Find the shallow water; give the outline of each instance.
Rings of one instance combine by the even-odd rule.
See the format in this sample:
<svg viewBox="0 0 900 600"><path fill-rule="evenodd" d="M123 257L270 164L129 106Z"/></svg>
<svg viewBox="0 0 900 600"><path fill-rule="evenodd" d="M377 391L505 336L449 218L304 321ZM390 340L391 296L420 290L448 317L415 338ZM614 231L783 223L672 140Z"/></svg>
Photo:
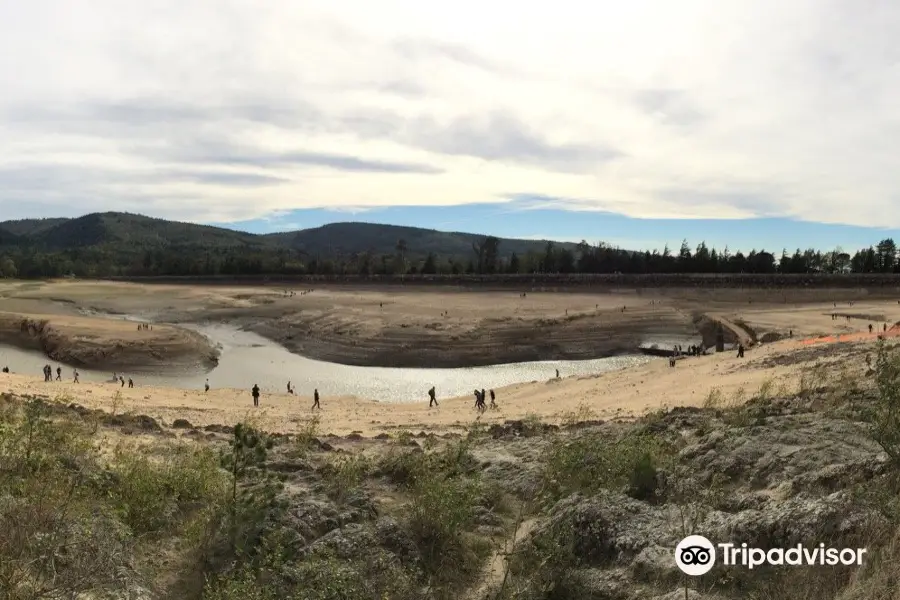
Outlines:
<svg viewBox="0 0 900 600"><path fill-rule="evenodd" d="M322 396L347 395L392 402L427 400L427 390L434 384L439 399L471 394L475 387L489 389L524 382L552 379L558 369L562 377L603 373L643 363L653 359L640 355L577 361L550 361L519 363L480 367L447 369L426 369L347 366L304 358L256 334L225 325L191 326L221 347L219 364L207 373L156 374L152 373L121 373L127 379L133 377L136 385L155 385L194 389L202 389L207 377L212 388L251 388L255 382L265 392L285 392L289 379L298 394L309 397L317 387ZM40 354L0 345L0 365L8 365L13 373L30 373L39 376L48 359ZM94 382L110 381L113 373L79 369L80 380ZM63 379L72 381L73 368L63 364ZM56 363L51 362L55 376Z"/></svg>

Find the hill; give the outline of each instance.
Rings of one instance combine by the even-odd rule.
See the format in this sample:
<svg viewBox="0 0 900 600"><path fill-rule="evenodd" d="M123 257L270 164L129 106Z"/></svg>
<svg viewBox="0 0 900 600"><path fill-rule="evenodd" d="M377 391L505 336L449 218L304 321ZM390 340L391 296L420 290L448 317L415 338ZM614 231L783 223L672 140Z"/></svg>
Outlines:
<svg viewBox="0 0 900 600"><path fill-rule="evenodd" d="M72 274L82 277L164 277L304 275L323 276L459 275L532 274L793 274L900 273L900 257L897 244L890 237L851 255L843 250L798 249L792 254L755 249L746 254L708 246L702 240L693 250L685 239L679 249L637 252L600 243L594 246L557 242L500 238L467 233L369 223L347 222L290 232L258 234L117 212L95 213L72 219L30 219L0 222L0 277L46 278Z"/></svg>
<svg viewBox="0 0 900 600"><path fill-rule="evenodd" d="M256 234L218 227L171 221L129 213L107 212L90 214L76 218L28 219L0 222L0 247L3 257L13 261L15 268L0 265L0 276L43 277L73 273L82 276L133 275L204 275L227 274L373 272L380 271L394 273L414 270L431 254L431 267L452 272L471 270L469 263L479 261L475 248L487 237L474 234L366 223L337 223L305 230L268 234ZM505 261L515 254L546 255L546 241L500 239L491 261ZM554 244L558 250L574 251L573 243Z"/></svg>
<svg viewBox="0 0 900 600"><path fill-rule="evenodd" d="M139 248L187 245L226 246L264 244L252 234L215 227L178 222L125 213L108 212L89 214L78 218L11 221L0 223L0 228L17 235L41 247L57 249L78 248L110 244L125 244L132 250Z"/></svg>
<svg viewBox="0 0 900 600"><path fill-rule="evenodd" d="M473 253L473 245L481 242L485 236L467 233L447 232L421 228L355 222L337 223L309 229L268 234L255 234L223 228L161 219L126 213L109 212L90 214L77 218L26 219L0 222L0 234L5 232L13 242L31 244L42 248L59 250L109 245L123 245L128 253L138 249L193 246L206 248L249 247L292 250L325 259L367 252L374 254L395 254L399 240L404 240L409 257L423 257L431 253L443 257L469 258ZM546 241L500 239L500 256L545 250ZM559 243L560 247L575 247L570 243Z"/></svg>
<svg viewBox="0 0 900 600"><path fill-rule="evenodd" d="M392 254L396 252L399 240L405 241L407 255L411 258L423 258L430 254L443 257L471 258L474 252L473 245L481 243L486 236L468 233L446 232L422 228L355 222L342 222L299 231L268 234L262 237L278 246L287 247L310 255L317 254L324 257L347 256L363 252L374 254ZM499 256L506 257L514 253L521 255L531 252L544 252L547 241L512 239L500 239ZM574 243L554 243L559 246L574 249Z"/></svg>

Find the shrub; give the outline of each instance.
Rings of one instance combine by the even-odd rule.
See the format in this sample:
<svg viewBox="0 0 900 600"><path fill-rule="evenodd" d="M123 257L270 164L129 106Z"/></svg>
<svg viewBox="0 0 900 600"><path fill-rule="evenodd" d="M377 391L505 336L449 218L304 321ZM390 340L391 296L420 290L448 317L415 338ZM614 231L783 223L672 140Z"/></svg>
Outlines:
<svg viewBox="0 0 900 600"><path fill-rule="evenodd" d="M671 445L658 436L647 432L631 432L618 439L599 433L589 433L574 438L556 440L548 451L543 468L542 486L546 500L551 503L574 492L592 493L604 488L623 488L643 499L652 497L656 489L656 471L671 455Z"/></svg>
<svg viewBox="0 0 900 600"><path fill-rule="evenodd" d="M361 454L340 457L328 465L323 474L324 474L329 495L333 498L339 500L345 499L350 492L358 488L368 475L371 469L371 464L368 458Z"/></svg>
<svg viewBox="0 0 900 600"><path fill-rule="evenodd" d="M220 504L226 488L226 475L220 468L215 454L210 450L180 445L171 448L165 456L157 459L118 448L114 457L111 468L116 484L111 491L117 508L124 522L138 535L162 530L168 526L177 525L196 508Z"/></svg>

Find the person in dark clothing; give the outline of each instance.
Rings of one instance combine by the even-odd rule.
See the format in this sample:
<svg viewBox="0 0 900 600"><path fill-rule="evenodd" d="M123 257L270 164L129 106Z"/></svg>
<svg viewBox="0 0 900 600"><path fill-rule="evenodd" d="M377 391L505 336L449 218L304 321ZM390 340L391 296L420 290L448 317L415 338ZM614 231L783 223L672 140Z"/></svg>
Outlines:
<svg viewBox="0 0 900 600"><path fill-rule="evenodd" d="M57 381L61 381L61 367L58 366L56 370L56 375L57 373L56 380Z"/></svg>
<svg viewBox="0 0 900 600"><path fill-rule="evenodd" d="M492 388L489 393L490 393L490 408L494 409L498 408L498 404L497 406L495 399L496 400L495 392Z"/></svg>
<svg viewBox="0 0 900 600"><path fill-rule="evenodd" d="M129 388L133 388L134 387L134 383L132 378L129 378L128 381L128 386Z"/></svg>
<svg viewBox="0 0 900 600"><path fill-rule="evenodd" d="M484 408L484 399L480 392L478 389L474 390L475 400L475 407L478 412L483 412Z"/></svg>
<svg viewBox="0 0 900 600"><path fill-rule="evenodd" d="M874 325L870 324L868 326L869 333L871 334L873 331L873 326Z"/></svg>
<svg viewBox="0 0 900 600"><path fill-rule="evenodd" d="M743 344L739 344L737 357L739 358L743 358L745 350Z"/></svg>
<svg viewBox="0 0 900 600"><path fill-rule="evenodd" d="M10 371L8 366L4 366L2 370L3 373L9 373Z"/></svg>
<svg viewBox="0 0 900 600"><path fill-rule="evenodd" d="M77 370L78 369L74 370L74 383L79 383L79 374Z"/></svg>
<svg viewBox="0 0 900 600"><path fill-rule="evenodd" d="M123 376L120 376L121 387L123 387L124 389L125 384L125 380Z"/></svg>
<svg viewBox="0 0 900 600"><path fill-rule="evenodd" d="M257 384L254 384L253 389L252 387L251 392L253 399L254 406L257 407L259 406L259 400L260 390Z"/></svg>
<svg viewBox="0 0 900 600"><path fill-rule="evenodd" d="M317 409L317 408L321 410L320 401L320 397L319 393L317 389L315 389L314 392L314 401L311 410Z"/></svg>
<svg viewBox="0 0 900 600"><path fill-rule="evenodd" d="M433 387L429 389L428 393L429 397L429 409L433 406L439 406L438 401L437 403L436 396L435 388L433 385Z"/></svg>
<svg viewBox="0 0 900 600"><path fill-rule="evenodd" d="M205 387L204 385L205 392L208 392L210 388L209 382L208 379L205 382Z"/></svg>
<svg viewBox="0 0 900 600"><path fill-rule="evenodd" d="M291 381L288 381L287 386L287 392L290 394L294 394L294 391L291 384Z"/></svg>

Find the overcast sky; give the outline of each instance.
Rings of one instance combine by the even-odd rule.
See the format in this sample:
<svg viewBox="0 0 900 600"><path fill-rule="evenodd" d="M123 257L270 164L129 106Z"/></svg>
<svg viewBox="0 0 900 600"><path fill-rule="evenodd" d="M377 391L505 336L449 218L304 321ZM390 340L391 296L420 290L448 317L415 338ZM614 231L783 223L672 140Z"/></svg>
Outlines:
<svg viewBox="0 0 900 600"><path fill-rule="evenodd" d="M0 0L0 217L67 216L112 209L201 222L245 222L294 209L515 203L522 208L598 210L646 218L709 218L786 217L828 223L900 228L900 2L885 0L667 0L515 2L458 0L444 3L400 0L141 0Z"/></svg>

